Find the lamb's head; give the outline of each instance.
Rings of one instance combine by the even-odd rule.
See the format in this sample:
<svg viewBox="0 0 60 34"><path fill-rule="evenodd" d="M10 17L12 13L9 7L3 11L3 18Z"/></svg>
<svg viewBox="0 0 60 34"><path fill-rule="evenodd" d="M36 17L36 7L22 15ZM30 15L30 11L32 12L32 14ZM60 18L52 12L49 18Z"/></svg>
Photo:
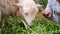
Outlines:
<svg viewBox="0 0 60 34"><path fill-rule="evenodd" d="M35 19L35 17L38 12L38 7L39 7L43 6L38 4L32 3L21 3L23 4L19 3L18 4L14 4L18 7L19 7L19 13L20 11L25 20L28 24L30 26L32 26L31 22ZM21 10L22 8L22 12Z"/></svg>

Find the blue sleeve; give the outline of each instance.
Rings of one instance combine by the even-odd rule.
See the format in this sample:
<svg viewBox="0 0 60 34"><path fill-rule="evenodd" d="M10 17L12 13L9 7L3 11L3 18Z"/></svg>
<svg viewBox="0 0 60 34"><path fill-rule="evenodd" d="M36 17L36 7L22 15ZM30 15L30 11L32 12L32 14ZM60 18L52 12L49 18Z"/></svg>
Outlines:
<svg viewBox="0 0 60 34"><path fill-rule="evenodd" d="M49 10L52 11L51 8L52 10L51 5L52 7L52 1L54 0L48 0L48 3L45 10Z"/></svg>

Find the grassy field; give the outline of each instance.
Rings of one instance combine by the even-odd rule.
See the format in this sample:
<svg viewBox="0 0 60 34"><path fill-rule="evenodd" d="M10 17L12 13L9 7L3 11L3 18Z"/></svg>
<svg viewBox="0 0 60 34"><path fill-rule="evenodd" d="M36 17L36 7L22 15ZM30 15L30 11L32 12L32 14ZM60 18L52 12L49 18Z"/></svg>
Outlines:
<svg viewBox="0 0 60 34"><path fill-rule="evenodd" d="M60 34L60 25L53 22L53 21L46 19L46 18L41 21L38 21L37 19L33 21L34 26L33 26L27 30L25 29L23 21L22 21L17 18L17 22L14 21L13 17L9 17L8 21L7 19L8 24L7 22L7 27L4 29L1 28L0 31L1 34Z"/></svg>

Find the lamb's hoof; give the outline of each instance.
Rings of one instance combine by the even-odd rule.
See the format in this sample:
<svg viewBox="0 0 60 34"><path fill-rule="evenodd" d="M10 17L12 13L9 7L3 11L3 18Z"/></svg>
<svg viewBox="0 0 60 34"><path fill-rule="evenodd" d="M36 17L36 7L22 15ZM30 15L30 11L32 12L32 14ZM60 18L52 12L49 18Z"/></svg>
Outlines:
<svg viewBox="0 0 60 34"><path fill-rule="evenodd" d="M4 24L1 25L2 28L6 28L6 25Z"/></svg>

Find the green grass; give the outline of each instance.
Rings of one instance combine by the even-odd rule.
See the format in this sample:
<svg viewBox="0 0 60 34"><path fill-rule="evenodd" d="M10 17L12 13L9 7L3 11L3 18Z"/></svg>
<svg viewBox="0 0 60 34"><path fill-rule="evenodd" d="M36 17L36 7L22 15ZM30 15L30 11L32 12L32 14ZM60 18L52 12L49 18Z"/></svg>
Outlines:
<svg viewBox="0 0 60 34"><path fill-rule="evenodd" d="M7 27L3 29L1 28L0 30L1 34L60 34L60 25L53 22L53 21L46 19L46 18L41 21L38 21L37 19L33 21L34 26L33 26L27 30L26 30L22 21L17 18L16 17L17 21L17 22L12 18L14 17L11 17L7 20L8 24L7 22Z"/></svg>

